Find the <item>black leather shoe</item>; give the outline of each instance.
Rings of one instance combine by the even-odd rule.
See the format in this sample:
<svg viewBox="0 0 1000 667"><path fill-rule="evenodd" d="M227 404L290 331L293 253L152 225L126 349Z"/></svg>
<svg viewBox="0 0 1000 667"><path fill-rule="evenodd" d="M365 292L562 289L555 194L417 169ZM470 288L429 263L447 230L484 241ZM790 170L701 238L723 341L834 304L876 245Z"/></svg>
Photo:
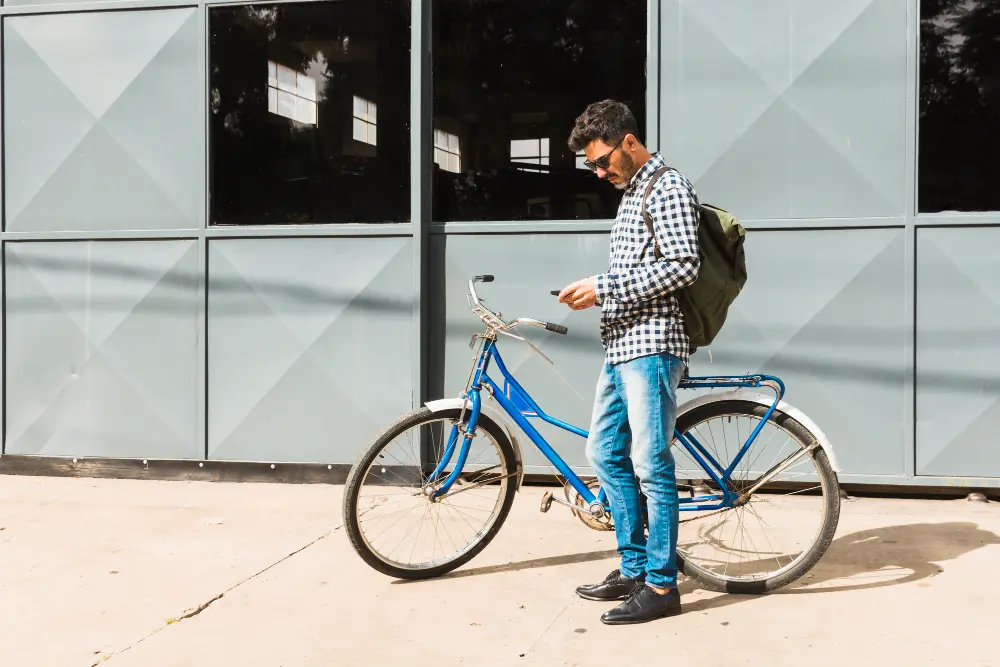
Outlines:
<svg viewBox="0 0 1000 667"><path fill-rule="evenodd" d="M661 595L643 583L637 585L631 594L618 606L608 611L601 616L601 621L606 624L611 625L643 623L660 618L681 614L681 606L680 595L676 588L669 589L667 593Z"/></svg>
<svg viewBox="0 0 1000 667"><path fill-rule="evenodd" d="M637 584L644 581L644 574L637 579L631 579L622 575L618 568L612 572L600 583L592 585L582 585L575 590L579 596L588 600L603 601L624 600L633 590Z"/></svg>

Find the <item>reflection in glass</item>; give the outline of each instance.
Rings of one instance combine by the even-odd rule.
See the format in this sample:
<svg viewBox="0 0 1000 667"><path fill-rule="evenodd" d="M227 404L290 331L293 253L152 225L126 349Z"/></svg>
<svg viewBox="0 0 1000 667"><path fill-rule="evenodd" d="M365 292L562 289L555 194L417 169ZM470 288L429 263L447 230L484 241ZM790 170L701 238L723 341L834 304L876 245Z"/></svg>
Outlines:
<svg viewBox="0 0 1000 667"><path fill-rule="evenodd" d="M602 218L613 218L622 194L581 166L584 158L567 149L566 141L575 119L590 102L613 97L628 104L645 130L646 0L628 0L612 3L522 0L435 0L433 13L434 149L434 187L433 216L436 221Z"/></svg>
<svg viewBox="0 0 1000 667"><path fill-rule="evenodd" d="M376 103L356 96L354 98L354 120L353 125L354 131L353 136L354 140L359 141L374 146L376 145Z"/></svg>
<svg viewBox="0 0 1000 667"><path fill-rule="evenodd" d="M523 171L542 171L525 166L529 164L542 165L549 165L549 138L544 138L524 140L520 139L512 140L510 149L511 161L519 169Z"/></svg>
<svg viewBox="0 0 1000 667"><path fill-rule="evenodd" d="M1000 211L1000 92L1000 4L995 0L921 0L920 99L918 208L919 212L961 211Z"/></svg>
<svg viewBox="0 0 1000 667"><path fill-rule="evenodd" d="M403 222L409 220L410 144L409 132L410 8L408 0L344 0L329 2L215 7L209 8L211 113L210 136L211 158L210 214L212 224L305 224L359 222Z"/></svg>
<svg viewBox="0 0 1000 667"><path fill-rule="evenodd" d="M305 124L316 125L317 119L317 112L316 81L307 75L269 61L268 66L268 111Z"/></svg>
<svg viewBox="0 0 1000 667"><path fill-rule="evenodd" d="M461 155L458 136L450 133L439 130L434 130L434 161L440 169L454 173L461 173Z"/></svg>

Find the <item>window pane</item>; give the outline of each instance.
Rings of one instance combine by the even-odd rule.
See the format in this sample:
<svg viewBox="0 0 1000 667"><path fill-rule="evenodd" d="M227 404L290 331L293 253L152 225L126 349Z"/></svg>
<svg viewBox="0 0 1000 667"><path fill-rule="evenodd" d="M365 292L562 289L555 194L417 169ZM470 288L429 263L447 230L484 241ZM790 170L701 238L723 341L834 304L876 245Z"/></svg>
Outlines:
<svg viewBox="0 0 1000 667"><path fill-rule="evenodd" d="M212 224L285 224L408 221L410 206L410 106L410 3L406 0L343 0L336 2L209 7L211 112L210 129L211 159L210 215ZM361 105L367 114L381 105L379 141L374 126L357 127L354 116L355 94L373 105ZM272 93L267 84L272 74L280 90Z"/></svg>
<svg viewBox="0 0 1000 667"><path fill-rule="evenodd" d="M921 0L919 160L918 205L919 212L962 211L1000 211L1000 127L1000 5L994 0Z"/></svg>
<svg viewBox="0 0 1000 667"><path fill-rule="evenodd" d="M268 64L268 86L277 88L277 67L275 62L269 61Z"/></svg>
<svg viewBox="0 0 1000 667"><path fill-rule="evenodd" d="M309 101L316 101L316 81L310 76L303 74L299 74L297 78L297 95Z"/></svg>
<svg viewBox="0 0 1000 667"><path fill-rule="evenodd" d="M295 71L287 67L280 65L277 66L278 86L279 90L291 92L295 92L296 88L296 75Z"/></svg>
<svg viewBox="0 0 1000 667"><path fill-rule="evenodd" d="M646 126L646 0L623 0L615 3L521 0L498 2L470 2L466 0L435 0L433 14L434 126L448 129L461 147L462 177L438 161L434 174L433 220L469 220L572 219L578 217L613 218L622 193L587 170L578 170L576 155L565 145L574 121L589 103L612 97L628 104L637 118L641 140ZM523 168L514 158L534 158L533 164L540 165L546 156L548 167ZM592 204L581 208L574 201L583 197Z"/></svg>
<svg viewBox="0 0 1000 667"><path fill-rule="evenodd" d="M530 157L539 155L539 141L533 140L512 140L510 153L512 158Z"/></svg>
<svg viewBox="0 0 1000 667"><path fill-rule="evenodd" d="M295 96L282 90L278 90L278 115L288 118L295 118L296 100Z"/></svg>
<svg viewBox="0 0 1000 667"><path fill-rule="evenodd" d="M366 136L365 125L363 121L357 118L353 118L353 123L352 138L354 141L363 142L366 140Z"/></svg>
<svg viewBox="0 0 1000 667"><path fill-rule="evenodd" d="M295 119L300 123L312 125L316 125L316 104L299 96L296 100L297 102Z"/></svg>

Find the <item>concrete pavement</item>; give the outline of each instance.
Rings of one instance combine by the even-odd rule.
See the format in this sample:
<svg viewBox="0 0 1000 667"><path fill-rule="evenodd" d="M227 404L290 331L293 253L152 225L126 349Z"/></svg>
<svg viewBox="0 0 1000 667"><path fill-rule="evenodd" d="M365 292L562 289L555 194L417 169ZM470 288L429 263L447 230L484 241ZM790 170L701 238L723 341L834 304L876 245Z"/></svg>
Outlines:
<svg viewBox="0 0 1000 667"><path fill-rule="evenodd" d="M862 498L844 502L836 541L810 577L770 596L748 597L707 593L688 580L683 585L685 612L681 617L630 627L603 627L598 618L607 605L576 599L575 585L600 578L616 565L613 534L590 531L558 506L544 516L537 511L541 488L524 488L497 539L471 563L441 580L399 583L370 570L353 552L340 527L341 487L314 485L224 484L0 476L0 665L162 667L197 665L304 667L339 665L546 665L668 664L673 665L823 665L904 663L999 667L996 633L1000 620L994 573L1000 562L1000 503L985 505L959 500L902 500Z"/></svg>

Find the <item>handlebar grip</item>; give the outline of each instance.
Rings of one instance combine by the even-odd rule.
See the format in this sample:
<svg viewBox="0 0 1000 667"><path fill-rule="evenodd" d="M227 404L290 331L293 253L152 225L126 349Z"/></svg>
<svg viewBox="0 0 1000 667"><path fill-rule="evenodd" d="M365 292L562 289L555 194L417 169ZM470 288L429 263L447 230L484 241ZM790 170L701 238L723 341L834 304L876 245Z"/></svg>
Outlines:
<svg viewBox="0 0 1000 667"><path fill-rule="evenodd" d="M479 275L481 276L475 276L472 280L485 283L490 283L494 281L494 275Z"/></svg>
<svg viewBox="0 0 1000 667"><path fill-rule="evenodd" d="M552 332L564 335L568 333L568 328L562 325L551 323L545 323L545 329Z"/></svg>

